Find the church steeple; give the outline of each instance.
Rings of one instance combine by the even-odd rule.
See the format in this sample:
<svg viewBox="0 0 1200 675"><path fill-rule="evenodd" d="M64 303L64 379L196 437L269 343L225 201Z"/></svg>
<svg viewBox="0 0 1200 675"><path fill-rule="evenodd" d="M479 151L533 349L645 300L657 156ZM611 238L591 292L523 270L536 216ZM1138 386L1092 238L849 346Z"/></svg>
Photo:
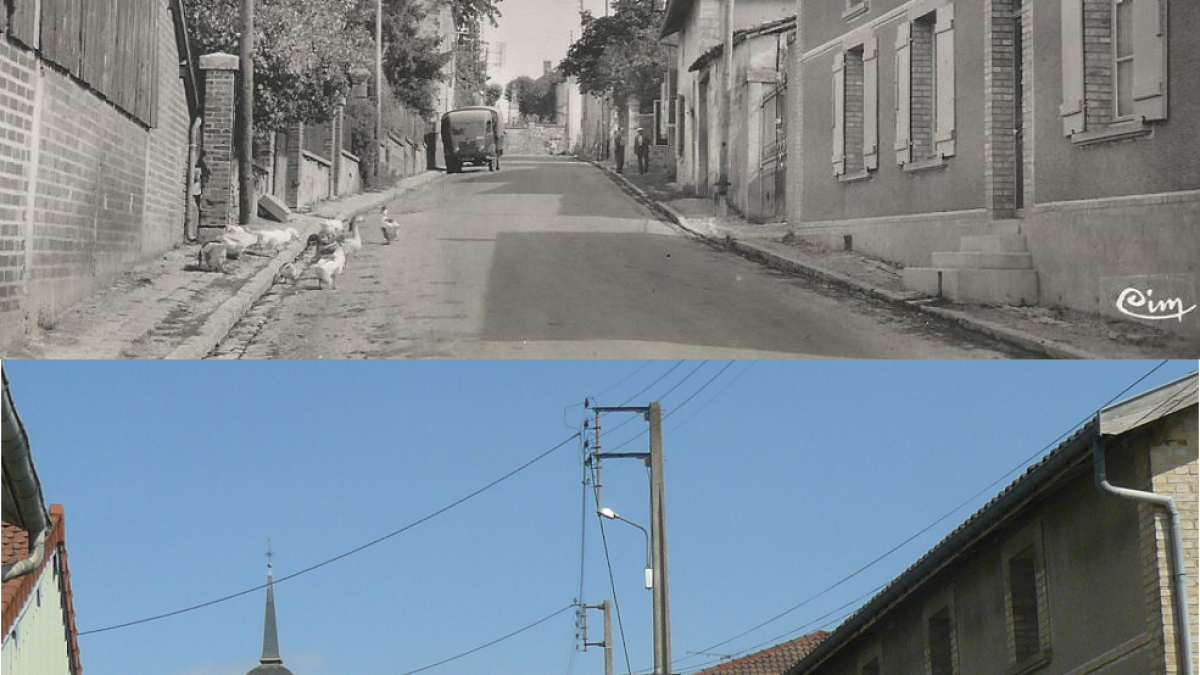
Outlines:
<svg viewBox="0 0 1200 675"><path fill-rule="evenodd" d="M268 538L268 576L263 641L263 649L259 665L252 669L247 675L292 675L290 671L284 666L279 649L273 588L273 573L272 554Z"/></svg>
<svg viewBox="0 0 1200 675"><path fill-rule="evenodd" d="M268 579L263 644L263 652L259 662L264 665L271 664L283 664L279 651L273 590L272 553L268 543Z"/></svg>

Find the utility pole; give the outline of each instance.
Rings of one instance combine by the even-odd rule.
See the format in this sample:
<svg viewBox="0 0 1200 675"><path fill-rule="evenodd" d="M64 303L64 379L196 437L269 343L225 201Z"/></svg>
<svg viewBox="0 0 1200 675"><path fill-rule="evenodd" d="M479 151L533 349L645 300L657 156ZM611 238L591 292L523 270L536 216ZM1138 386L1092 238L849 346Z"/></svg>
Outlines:
<svg viewBox="0 0 1200 675"><path fill-rule="evenodd" d="M382 0L376 0L375 31L375 83L376 101L374 133L375 148L373 173L377 186L381 185L380 178L381 145L383 140L382 127Z"/></svg>
<svg viewBox="0 0 1200 675"><path fill-rule="evenodd" d="M604 646L605 664L605 675L613 675L613 646L610 610L611 604L607 599L598 605L582 605L583 611L583 638L584 652L588 646ZM604 638L602 642L589 642L587 638L586 609L597 609L604 612Z"/></svg>
<svg viewBox="0 0 1200 675"><path fill-rule="evenodd" d="M239 224L250 224L256 212L252 153L254 133L253 114L254 95L253 58L254 30L254 0L242 0L242 33L240 41L240 64L241 88L239 101L241 140L238 149L239 189Z"/></svg>
<svg viewBox="0 0 1200 675"><path fill-rule="evenodd" d="M719 192L722 196L722 210L727 212L729 199L730 175L730 144L732 133L734 75L733 70L734 0L725 0L724 42L723 104L721 118L721 142L719 158Z"/></svg>
<svg viewBox="0 0 1200 675"><path fill-rule="evenodd" d="M652 572L652 602L655 675L671 675L671 639L669 609L669 593L666 527L666 509L664 467L661 426L661 403L656 401L645 407L613 407L591 406L596 415L595 430L596 435L595 450L586 460L592 466L595 478L594 485L597 507L601 507L600 461L605 458L637 458L646 463L650 471L650 528ZM631 412L640 414L649 422L649 452L601 452L599 415L604 412Z"/></svg>

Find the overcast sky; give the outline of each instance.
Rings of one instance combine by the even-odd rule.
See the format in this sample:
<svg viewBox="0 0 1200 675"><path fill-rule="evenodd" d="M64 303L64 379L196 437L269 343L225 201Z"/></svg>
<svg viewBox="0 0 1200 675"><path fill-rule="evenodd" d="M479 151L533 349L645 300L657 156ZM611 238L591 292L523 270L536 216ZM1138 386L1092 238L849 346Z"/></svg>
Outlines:
<svg viewBox="0 0 1200 675"><path fill-rule="evenodd" d="M84 633L175 611L251 589L265 581L267 538L271 537L278 580L399 531L394 537L276 585L279 637L284 663L297 675L406 675L547 619L516 637L423 672L432 675L600 675L602 651L577 652L572 604L579 597L590 605L614 597L591 493L584 488L578 430L585 395L607 405L663 403L674 672L691 673L724 654L738 654L836 624L1103 405L1157 365L1138 361L893 362L831 361L747 362L6 362L7 371L48 502L63 503L78 626ZM88 675L244 675L262 652L263 589L200 609L79 638ZM621 621L615 625L617 674L651 668L650 595L643 586L644 537L624 522L604 525ZM603 467L603 503L637 523L648 524L646 471L636 460L608 460ZM603 418L603 449L645 450L644 421L609 414ZM1169 362L1126 394L1125 398L1195 370L1194 362ZM820 592L948 513L926 533L830 593ZM726 640L810 599L777 621L721 645ZM600 615L592 614L590 639L599 640Z"/></svg>
<svg viewBox="0 0 1200 675"><path fill-rule="evenodd" d="M565 56L572 37L578 39L580 32L579 18L580 0L502 0L499 5L503 15L497 28L488 27L484 35L495 51L502 42L506 60L502 68L490 67L489 72L492 81L503 85L523 74L536 78L543 74L543 61L549 60L555 68ZM583 0L583 6L597 16L604 15L604 0Z"/></svg>

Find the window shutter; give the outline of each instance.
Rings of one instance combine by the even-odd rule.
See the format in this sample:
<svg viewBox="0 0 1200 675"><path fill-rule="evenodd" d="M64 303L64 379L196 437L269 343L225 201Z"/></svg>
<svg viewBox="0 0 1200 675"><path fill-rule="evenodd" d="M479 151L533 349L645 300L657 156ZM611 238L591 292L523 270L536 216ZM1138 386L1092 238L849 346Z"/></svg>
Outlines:
<svg viewBox="0 0 1200 675"><path fill-rule="evenodd" d="M832 78L833 88L833 119L832 126L833 130L832 153L833 175L838 176L845 174L845 130L844 126L845 76L845 52L840 50L835 53Z"/></svg>
<svg viewBox="0 0 1200 675"><path fill-rule="evenodd" d="M936 126L934 137L936 153L942 157L949 157L955 155L955 66L954 56L953 3L938 9L936 15L934 46L936 62L935 67L936 83L935 122Z"/></svg>
<svg viewBox="0 0 1200 675"><path fill-rule="evenodd" d="M1062 103L1059 111L1062 118L1064 136L1070 136L1085 130L1084 93L1084 43L1083 20L1083 0L1061 0L1062 84Z"/></svg>
<svg viewBox="0 0 1200 675"><path fill-rule="evenodd" d="M910 81L911 74L910 65L910 37L911 25L905 22L898 25L895 47L896 61L895 132L895 147L897 164L903 165L911 161L910 132L910 100L911 96Z"/></svg>
<svg viewBox="0 0 1200 675"><path fill-rule="evenodd" d="M878 66L876 37L872 35L865 40L863 46L863 85L864 105L863 150L864 168L868 170L878 169Z"/></svg>
<svg viewBox="0 0 1200 675"><path fill-rule="evenodd" d="M1134 0L1132 14L1133 30L1133 93L1135 114L1147 121L1167 119L1167 91L1165 74L1166 66L1166 0Z"/></svg>

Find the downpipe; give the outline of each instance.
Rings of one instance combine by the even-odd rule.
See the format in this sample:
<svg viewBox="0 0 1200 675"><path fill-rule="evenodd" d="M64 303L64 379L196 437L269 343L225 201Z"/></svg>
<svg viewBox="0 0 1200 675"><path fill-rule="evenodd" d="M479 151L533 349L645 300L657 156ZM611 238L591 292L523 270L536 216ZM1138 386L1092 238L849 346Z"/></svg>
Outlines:
<svg viewBox="0 0 1200 675"><path fill-rule="evenodd" d="M1169 526L1171 539L1174 588L1174 611L1177 637L1182 654L1175 672L1180 675L1194 675L1192 638L1190 625L1181 519L1175 501L1172 497L1149 492L1114 486L1107 482L1103 437L1098 433L1093 443L1093 459L1095 484L1102 491L1123 498L1150 503L1166 509L1169 515Z"/></svg>

